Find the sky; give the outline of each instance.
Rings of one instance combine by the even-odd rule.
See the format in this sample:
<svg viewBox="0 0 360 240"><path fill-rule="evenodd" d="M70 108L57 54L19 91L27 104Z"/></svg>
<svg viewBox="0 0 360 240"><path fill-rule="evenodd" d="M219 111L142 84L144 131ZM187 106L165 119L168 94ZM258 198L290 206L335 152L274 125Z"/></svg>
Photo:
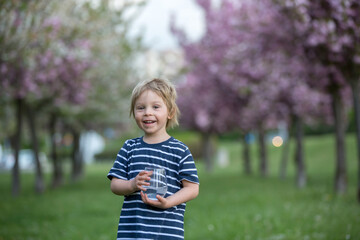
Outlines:
<svg viewBox="0 0 360 240"><path fill-rule="evenodd" d="M145 44L153 50L163 50L176 48L177 44L176 40L172 35L170 31L170 20L171 14L175 14L176 25L185 30L186 34L190 40L197 40L204 34L204 15L201 9L197 5L194 0L146 0L147 3L139 16L134 22L130 33L135 35L141 33L143 34Z"/></svg>

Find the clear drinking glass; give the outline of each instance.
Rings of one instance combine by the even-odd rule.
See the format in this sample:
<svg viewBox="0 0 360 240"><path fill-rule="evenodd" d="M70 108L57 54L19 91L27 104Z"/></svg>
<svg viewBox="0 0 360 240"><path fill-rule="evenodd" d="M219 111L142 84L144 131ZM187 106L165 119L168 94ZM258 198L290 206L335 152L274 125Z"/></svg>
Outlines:
<svg viewBox="0 0 360 240"><path fill-rule="evenodd" d="M164 197L167 191L167 183L166 172L164 168L147 167L146 166L145 171L152 171L152 175L150 176L151 180L146 182L148 182L151 184L148 186L144 186L147 190L143 193L146 193L149 199L153 200L157 200L156 195L161 195L159 196Z"/></svg>

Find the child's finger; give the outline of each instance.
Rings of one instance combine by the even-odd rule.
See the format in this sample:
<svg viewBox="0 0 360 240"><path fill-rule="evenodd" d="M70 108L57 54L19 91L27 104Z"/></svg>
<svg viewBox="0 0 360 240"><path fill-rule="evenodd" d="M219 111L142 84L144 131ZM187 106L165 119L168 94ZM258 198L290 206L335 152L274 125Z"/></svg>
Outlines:
<svg viewBox="0 0 360 240"><path fill-rule="evenodd" d="M148 201L147 194L146 194L142 192L140 193L141 195L142 200L144 203L148 203Z"/></svg>
<svg viewBox="0 0 360 240"><path fill-rule="evenodd" d="M150 179L150 177L139 177L137 183L138 181L138 185L139 184L149 183Z"/></svg>
<svg viewBox="0 0 360 240"><path fill-rule="evenodd" d="M149 186L150 184L145 182L144 183L140 183L138 186L139 189L143 191L146 191L148 189L144 186Z"/></svg>
<svg viewBox="0 0 360 240"><path fill-rule="evenodd" d="M143 181L139 183L142 185L150 186L150 183L146 181Z"/></svg>
<svg viewBox="0 0 360 240"><path fill-rule="evenodd" d="M141 176L146 175L148 172L144 170L144 171L139 172L139 174L137 175Z"/></svg>
<svg viewBox="0 0 360 240"><path fill-rule="evenodd" d="M137 187L142 191L144 191L144 193L147 189L142 186Z"/></svg>
<svg viewBox="0 0 360 240"><path fill-rule="evenodd" d="M144 199L145 201L144 197L145 199L144 194L141 190L140 195L141 193L141 198L143 201L144 202L145 202Z"/></svg>

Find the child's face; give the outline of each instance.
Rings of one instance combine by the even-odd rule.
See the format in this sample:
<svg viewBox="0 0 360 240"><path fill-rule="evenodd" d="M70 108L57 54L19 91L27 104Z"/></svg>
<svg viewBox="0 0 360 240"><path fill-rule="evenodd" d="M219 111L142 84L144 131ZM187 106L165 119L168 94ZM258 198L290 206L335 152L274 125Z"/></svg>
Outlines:
<svg viewBox="0 0 360 240"><path fill-rule="evenodd" d="M134 112L136 122L140 129L144 131L146 137L163 137L167 136L166 127L167 122L170 118L168 109L163 99L157 94L151 90L145 90L139 97L135 102L135 107Z"/></svg>

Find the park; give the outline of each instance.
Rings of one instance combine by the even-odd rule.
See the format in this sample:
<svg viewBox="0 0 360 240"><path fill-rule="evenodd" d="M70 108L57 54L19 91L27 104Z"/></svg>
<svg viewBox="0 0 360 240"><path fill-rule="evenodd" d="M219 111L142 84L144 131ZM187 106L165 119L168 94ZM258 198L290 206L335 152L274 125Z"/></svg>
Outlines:
<svg viewBox="0 0 360 240"><path fill-rule="evenodd" d="M184 239L295 240L317 240L360 239L360 3L355 0L294 1L290 0L223 1L193 0L204 15L205 28L203 36L195 41L189 38L176 17L170 19L169 30L178 43L177 49L157 52L158 59L149 61L149 47L144 43L141 32L136 37L130 34L132 23L150 3L143 1L85 1L67 0L63 2L39 0L35 1L5 1L0 4L0 75L0 219L0 240L35 239L115 239L124 197L112 194L107 176L121 147L127 139L138 137L142 135L129 113L131 91L137 83L145 79L166 78L175 84L177 92L177 104L180 110L179 126L168 130L169 134L188 146L195 162L200 182L199 196L187 203L184 224ZM90 145L90 136L98 140Z"/></svg>

